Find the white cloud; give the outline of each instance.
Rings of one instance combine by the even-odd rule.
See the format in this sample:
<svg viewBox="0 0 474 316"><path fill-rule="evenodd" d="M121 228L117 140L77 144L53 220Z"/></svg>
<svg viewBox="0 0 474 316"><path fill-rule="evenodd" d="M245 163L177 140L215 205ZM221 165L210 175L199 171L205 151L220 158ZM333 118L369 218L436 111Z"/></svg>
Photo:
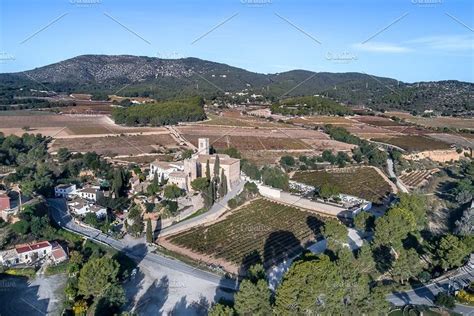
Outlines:
<svg viewBox="0 0 474 316"><path fill-rule="evenodd" d="M420 46L420 48L427 49L443 51L455 51L474 50L474 36L470 35L441 35L437 36L430 36L418 38L411 40L406 42L407 44Z"/></svg>
<svg viewBox="0 0 474 316"><path fill-rule="evenodd" d="M412 50L410 48L391 43L379 42L368 42L366 43L361 43L353 44L353 48L358 50L372 52L394 53L404 53L409 52Z"/></svg>

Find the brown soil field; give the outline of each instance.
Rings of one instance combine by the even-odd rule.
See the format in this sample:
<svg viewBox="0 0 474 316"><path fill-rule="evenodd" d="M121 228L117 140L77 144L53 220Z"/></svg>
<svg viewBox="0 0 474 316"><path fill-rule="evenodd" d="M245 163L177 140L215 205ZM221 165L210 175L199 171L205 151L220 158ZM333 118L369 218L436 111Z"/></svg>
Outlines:
<svg viewBox="0 0 474 316"><path fill-rule="evenodd" d="M28 133L40 133L47 136L58 137L65 137L77 135L108 134L133 133L150 132L167 132L166 128L136 127L126 127L117 125L108 117L104 115L66 115L49 114L45 115L18 115L0 116L0 131L7 135L13 134L17 135L21 135L26 132L21 127L29 127Z"/></svg>
<svg viewBox="0 0 474 316"><path fill-rule="evenodd" d="M281 138L295 138L299 139L306 138L325 139L329 139L328 135L322 132L300 128L288 128L284 129L282 128L266 129L242 127L212 126L203 126L194 124L192 125L184 125L176 127L176 130L181 134L198 136L203 135L202 137L211 136L222 136L226 135L239 136L262 137Z"/></svg>
<svg viewBox="0 0 474 316"><path fill-rule="evenodd" d="M95 137L87 137L71 139L65 138L55 139L49 149L54 152L63 147L67 148L72 151L83 152L94 151L100 154L132 155L150 153L156 150L164 150L169 147L178 147L178 145L170 135L162 134L157 135L135 135L117 136Z"/></svg>
<svg viewBox="0 0 474 316"><path fill-rule="evenodd" d="M402 125L390 119L384 117L376 116L357 116L353 118L353 119L359 122L377 126L400 126Z"/></svg>
<svg viewBox="0 0 474 316"><path fill-rule="evenodd" d="M349 125L354 123L354 122L351 118L335 116L306 116L304 117L293 118L288 121L291 123L309 125L322 126L327 124L340 125Z"/></svg>
<svg viewBox="0 0 474 316"><path fill-rule="evenodd" d="M440 140L447 143L465 147L474 148L474 134L452 134L440 133L437 133L433 134L429 134L430 137Z"/></svg>
<svg viewBox="0 0 474 316"><path fill-rule="evenodd" d="M150 154L148 155L135 156L125 157L117 157L112 160L115 160L121 162L128 162L140 164L144 164L146 165L156 160L163 161L173 161L173 157L172 155L162 154Z"/></svg>
<svg viewBox="0 0 474 316"><path fill-rule="evenodd" d="M286 128L291 127L291 125L278 122L270 121L265 119L246 115L242 115L237 111L227 112L226 110L222 115L208 114L209 120L204 121L196 124L203 125L230 126L251 127L255 127L270 128L275 127Z"/></svg>
<svg viewBox="0 0 474 316"><path fill-rule="evenodd" d="M474 118L469 118L447 117L433 117L429 118L414 116L409 113L403 112L386 112L385 115L390 116L396 116L404 119L408 122L428 127L443 127L463 129L469 129L474 130Z"/></svg>
<svg viewBox="0 0 474 316"><path fill-rule="evenodd" d="M403 136L387 138L380 138L373 140L397 146L409 152L416 152L430 150L437 150L450 149L450 144L430 137L424 136L417 136L412 135L408 136Z"/></svg>
<svg viewBox="0 0 474 316"><path fill-rule="evenodd" d="M381 127L372 126L365 124L361 123L363 124L355 124L345 127L349 132L359 137L366 139L370 139L376 137L385 137L388 135L392 135L394 136L399 135L403 135L399 132L397 132Z"/></svg>
<svg viewBox="0 0 474 316"><path fill-rule="evenodd" d="M220 149L233 147L239 150L302 150L310 148L310 146L299 139L291 138L258 137L246 136L233 136L227 135L223 136L203 135L196 136L198 135L183 134L182 136L196 146L198 143L198 138L204 137L208 137L211 145L216 149Z"/></svg>

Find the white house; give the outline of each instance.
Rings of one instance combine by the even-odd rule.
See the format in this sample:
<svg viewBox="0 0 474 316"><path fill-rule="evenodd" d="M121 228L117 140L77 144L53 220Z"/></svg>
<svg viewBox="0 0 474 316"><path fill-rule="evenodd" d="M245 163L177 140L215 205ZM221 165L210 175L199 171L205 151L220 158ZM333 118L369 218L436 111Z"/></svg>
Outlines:
<svg viewBox="0 0 474 316"><path fill-rule="evenodd" d="M67 254L60 244L56 242L40 241L40 242L16 245L14 249L5 250L0 252L0 262L2 265L9 266L20 264L27 264L32 263L38 260L46 258L50 258L54 263L58 263L67 260L68 257Z"/></svg>
<svg viewBox="0 0 474 316"><path fill-rule="evenodd" d="M80 197L87 200L96 202L99 199L104 195L99 186L90 186L83 188L76 191L76 194Z"/></svg>
<svg viewBox="0 0 474 316"><path fill-rule="evenodd" d="M91 212L95 213L98 218L104 217L107 213L107 212L106 208L96 205L84 199L80 198L76 198L68 203L69 210L75 214L80 216L84 216L86 214Z"/></svg>
<svg viewBox="0 0 474 316"><path fill-rule="evenodd" d="M184 166L183 162L168 162L160 161L156 160L150 164L149 180L153 180L156 174L159 180L163 177L167 181L171 173L184 170Z"/></svg>
<svg viewBox="0 0 474 316"><path fill-rule="evenodd" d="M67 198L76 193L76 185L74 184L60 184L55 187L55 196L58 197Z"/></svg>

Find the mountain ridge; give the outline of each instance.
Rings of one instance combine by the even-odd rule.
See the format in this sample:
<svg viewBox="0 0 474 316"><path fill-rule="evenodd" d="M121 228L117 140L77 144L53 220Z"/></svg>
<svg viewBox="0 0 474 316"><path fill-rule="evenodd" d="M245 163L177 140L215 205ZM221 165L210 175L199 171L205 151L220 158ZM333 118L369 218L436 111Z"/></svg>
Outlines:
<svg viewBox="0 0 474 316"><path fill-rule="evenodd" d="M284 97L321 94L343 103L351 105L363 105L373 107L403 109L433 109L441 111L472 111L474 105L471 96L474 89L474 84L455 80L450 80L406 83L392 78L380 77L358 72L335 73L327 72L316 72L300 69L277 73L263 74L225 64L192 57L176 59L164 59L156 57L127 55L105 55L89 54L78 56L48 65L21 72L0 74L2 81L1 90L42 85L51 90L63 92L115 93L118 89L123 96L148 96L160 99L166 99L199 94L209 98L223 97L228 93L246 92L259 95L271 101Z"/></svg>

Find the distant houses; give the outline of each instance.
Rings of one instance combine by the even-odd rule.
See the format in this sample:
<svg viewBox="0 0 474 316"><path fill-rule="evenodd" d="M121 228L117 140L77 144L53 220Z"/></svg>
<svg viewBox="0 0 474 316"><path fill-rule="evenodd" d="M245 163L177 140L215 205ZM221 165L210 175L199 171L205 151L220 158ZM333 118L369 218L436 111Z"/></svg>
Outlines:
<svg viewBox="0 0 474 316"><path fill-rule="evenodd" d="M33 243L15 245L15 248L3 251L0 251L0 262L2 265L9 266L34 263L39 260L44 259L50 259L54 264L60 263L68 259L68 255L62 246L58 243L54 241L53 242L45 241L41 241Z"/></svg>
<svg viewBox="0 0 474 316"><path fill-rule="evenodd" d="M87 186L78 190L75 184L61 184L55 187L55 196L65 198L68 200L67 203L69 210L76 215L80 216L84 216L88 213L93 213L99 218L105 217L107 213L107 209L96 204L97 201L104 196L104 192L100 188L99 186Z"/></svg>

